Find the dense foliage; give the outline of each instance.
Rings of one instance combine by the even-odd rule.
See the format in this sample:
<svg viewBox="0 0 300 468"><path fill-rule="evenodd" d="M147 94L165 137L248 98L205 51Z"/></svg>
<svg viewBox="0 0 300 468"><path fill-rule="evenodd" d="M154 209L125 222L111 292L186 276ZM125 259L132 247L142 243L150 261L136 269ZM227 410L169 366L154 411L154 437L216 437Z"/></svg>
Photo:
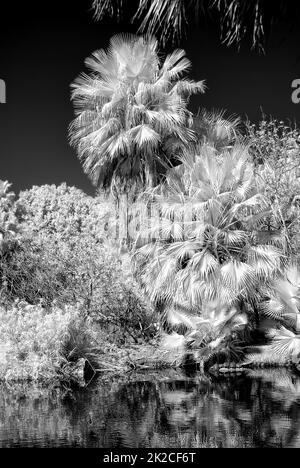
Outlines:
<svg viewBox="0 0 300 468"><path fill-rule="evenodd" d="M15 206L15 214L18 220L20 228L34 237L43 237L54 236L63 241L71 242L78 238L89 238L96 241L102 242L106 235L107 224L111 213L111 206L109 200L104 200L99 197L95 198L87 195L80 190L74 187L69 187L64 183L58 186L52 185L35 186L28 190L21 192Z"/></svg>
<svg viewBox="0 0 300 468"><path fill-rule="evenodd" d="M300 166L300 133L298 128L287 125L282 121L272 119L265 118L257 125L247 123L247 135L249 139L250 151L257 169L258 177L262 179L265 185L265 193L272 208L272 214L267 221L272 230L284 229L287 240L294 255L298 255L299 247L299 229L300 174L299 170Z"/></svg>
<svg viewBox="0 0 300 468"><path fill-rule="evenodd" d="M169 172L166 183L153 192L152 201L160 207L149 231L142 230L137 241L134 258L137 276L148 295L174 329L186 335L187 344L199 350L199 356L221 360L239 360L250 350L249 346L265 339L264 343L272 342L269 348L256 348L256 352L263 349L268 356L277 356L276 351L286 359L297 356L300 349L298 298L300 290L297 270L292 269L293 258L289 256L290 252L284 225L273 228L268 220L274 216L264 181L256 172L248 151L248 147L237 143L230 149L216 150L213 146L203 143L198 156L188 155L182 158L182 164ZM182 343L182 338L177 335L178 343Z"/></svg>
<svg viewBox="0 0 300 468"><path fill-rule="evenodd" d="M25 303L17 302L7 310L1 307L0 314L1 319L0 322L1 342L5 344L5 362L0 362L1 372L1 376L8 380L36 380L42 377L45 380L56 377L57 370L60 366L61 357L60 352L61 344L65 337L70 321L76 317L73 310L67 310L64 312L57 309L47 313L40 306L32 306Z"/></svg>
<svg viewBox="0 0 300 468"><path fill-rule="evenodd" d="M162 60L158 53L156 41L150 37L116 36L111 41L109 51L99 50L86 62L93 73L80 77L72 87L77 116L71 127L71 138L77 149L84 168L100 189L109 188L118 196L107 198L105 191L92 198L74 187L46 185L21 192L17 200L8 182L0 182L0 335L10 356L4 374L10 376L50 377L81 357L99 367L99 354L110 353L110 361L101 368L116 369L120 348L149 343L161 330L164 344L175 363L179 354L191 353L205 366L231 361L277 363L300 359L300 276L297 268L299 263L300 131L279 121L264 118L257 126L247 122L244 127L238 118L202 109L194 116L188 109L188 100L193 93L204 91L203 82L195 82L184 77L190 65L183 50L177 50ZM128 242L130 221L134 221L133 238ZM125 219L125 246L119 232ZM138 190L143 189L141 198L137 201Z"/></svg>
<svg viewBox="0 0 300 468"><path fill-rule="evenodd" d="M283 247L284 239L277 233L263 229L260 222L268 208L267 202L261 194L245 147L236 145L231 151L224 151L219 154L210 147L202 146L200 156L183 158L182 165L170 172L166 185L155 200L161 208L162 218L155 223L150 235L161 232L161 240L157 234L157 241L138 250L138 254L146 253L145 260L146 264L141 277L153 300L162 298L168 302L181 302L187 300L189 306L201 308L202 303L219 300L226 305L234 304L243 297L252 296L263 281L268 281L279 272L283 261Z"/></svg>
<svg viewBox="0 0 300 468"><path fill-rule="evenodd" d="M2 257L8 251L14 242L15 237L17 230L17 220L15 216L13 208L15 199L15 193L8 191L11 185L6 181L0 181L0 250Z"/></svg>
<svg viewBox="0 0 300 468"><path fill-rule="evenodd" d="M76 362L83 360L88 361L92 371L100 370L120 372L121 368L120 358L124 364L126 355L121 348L107 340L107 333L100 327L96 328L91 319L84 319L80 310L76 308L68 306L60 308L54 306L47 310L39 305L30 305L23 301L17 301L8 308L0 307L0 332L1 340L0 371L0 378L9 381L29 381L58 382L64 385L74 378L75 384L77 380L70 370L76 367ZM5 354L3 359L3 350Z"/></svg>
<svg viewBox="0 0 300 468"><path fill-rule="evenodd" d="M152 310L142 298L123 258L106 243L107 233L105 225L111 213L109 203L100 199L89 197L79 190L62 185L58 187L54 186L34 187L30 190L21 193L15 204L11 196L11 204L7 206L8 201L3 202L7 209L7 216L11 216L16 220L18 234L14 240L13 248L1 255L1 303L7 306L17 300L23 300L29 305L43 307L47 310L53 306L62 308L68 305L77 309L83 318L91 318L95 324L108 332L108 338L111 342L122 343L136 343L143 339L149 339L156 331L154 324L155 320Z"/></svg>

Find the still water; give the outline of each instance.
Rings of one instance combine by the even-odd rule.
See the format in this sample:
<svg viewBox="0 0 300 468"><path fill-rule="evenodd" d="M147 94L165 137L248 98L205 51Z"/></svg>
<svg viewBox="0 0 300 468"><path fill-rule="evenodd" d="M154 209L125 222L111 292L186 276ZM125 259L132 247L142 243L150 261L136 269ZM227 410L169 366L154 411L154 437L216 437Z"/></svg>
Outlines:
<svg viewBox="0 0 300 468"><path fill-rule="evenodd" d="M17 386L0 386L0 447L183 447L187 448L206 447L300 447L300 378L287 371L270 371L249 371L247 375L219 378L198 374L187 376L176 371L132 375L118 379L97 379L85 388L64 395L59 390Z"/></svg>

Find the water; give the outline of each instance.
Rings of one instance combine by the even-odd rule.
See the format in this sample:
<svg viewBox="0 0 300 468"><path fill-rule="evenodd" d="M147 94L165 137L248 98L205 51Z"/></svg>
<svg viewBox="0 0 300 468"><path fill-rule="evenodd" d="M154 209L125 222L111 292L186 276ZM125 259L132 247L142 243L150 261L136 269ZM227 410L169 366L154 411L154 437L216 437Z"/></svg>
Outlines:
<svg viewBox="0 0 300 468"><path fill-rule="evenodd" d="M177 371L133 375L117 379L98 379L85 388L78 390L72 395L64 395L58 390L31 388L19 386L0 386L0 447L183 447L187 448L204 447L300 447L300 378L287 371L250 371L247 375L219 378L197 374L189 377Z"/></svg>

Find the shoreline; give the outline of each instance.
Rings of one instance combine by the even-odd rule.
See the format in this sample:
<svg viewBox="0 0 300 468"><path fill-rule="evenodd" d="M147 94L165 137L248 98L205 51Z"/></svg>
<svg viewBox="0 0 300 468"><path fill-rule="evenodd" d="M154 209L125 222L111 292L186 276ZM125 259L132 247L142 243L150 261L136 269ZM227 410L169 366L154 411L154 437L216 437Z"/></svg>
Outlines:
<svg viewBox="0 0 300 468"><path fill-rule="evenodd" d="M8 384L10 385L31 383L65 388L80 387L85 387L94 379L100 379L113 376L121 378L136 373L150 374L154 372L171 371L190 373L199 373L203 375L219 377L228 376L239 376L244 373L253 370L285 369L291 373L300 374L300 366L296 363L290 360L283 362L273 360L273 362L253 362L245 360L241 362L227 362L213 365L210 367L206 367L204 362L198 362L191 358L190 353L182 354L164 350L160 348L157 344L142 344L140 345L133 345L125 347L123 358L119 359L118 366L109 368L108 367L95 369L91 366L87 359L82 358L74 362L70 362L60 369L55 369L56 375L49 378L40 377L36 378L32 377L21 378L17 376L12 375L8 378L0 374L0 384ZM6 359L2 352L2 363ZM0 352L0 373L1 371L1 354ZM107 355L107 360L113 356Z"/></svg>

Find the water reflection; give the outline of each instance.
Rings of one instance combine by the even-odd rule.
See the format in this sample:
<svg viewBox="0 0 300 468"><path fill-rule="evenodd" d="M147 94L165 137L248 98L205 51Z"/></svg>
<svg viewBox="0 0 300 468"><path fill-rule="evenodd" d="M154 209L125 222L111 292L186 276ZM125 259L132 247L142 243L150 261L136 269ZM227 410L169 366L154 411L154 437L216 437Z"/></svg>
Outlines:
<svg viewBox="0 0 300 468"><path fill-rule="evenodd" d="M29 388L0 386L0 447L190 447L300 447L300 378L286 371L252 371L242 376L218 378L210 376L196 375L188 377L175 371L154 374L132 375L125 379L98 380L90 386L64 398L59 391Z"/></svg>

